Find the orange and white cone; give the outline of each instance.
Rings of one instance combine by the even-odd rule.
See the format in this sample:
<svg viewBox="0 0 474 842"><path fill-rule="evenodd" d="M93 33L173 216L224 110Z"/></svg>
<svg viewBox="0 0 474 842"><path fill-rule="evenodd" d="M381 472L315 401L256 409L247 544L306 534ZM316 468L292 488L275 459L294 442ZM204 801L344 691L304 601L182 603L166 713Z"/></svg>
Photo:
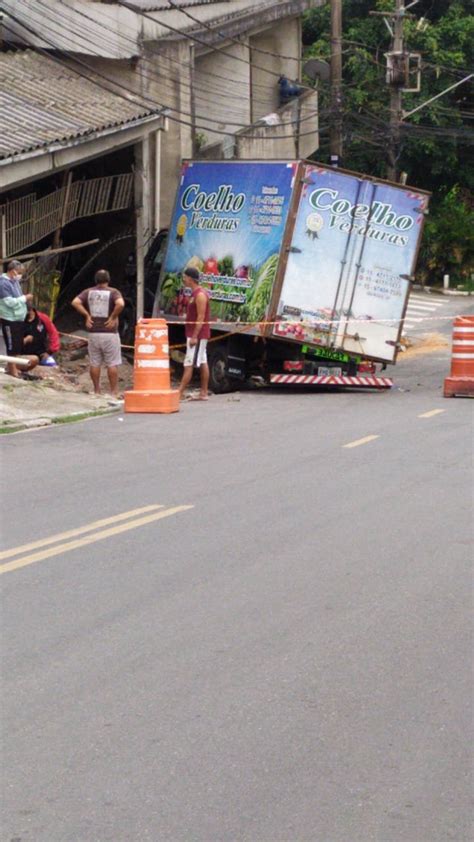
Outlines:
<svg viewBox="0 0 474 842"><path fill-rule="evenodd" d="M134 388L124 394L125 412L146 413L171 413L179 410L179 390L171 390L168 330L165 319L142 319L137 323L135 333L134 376Z"/></svg>
<svg viewBox="0 0 474 842"><path fill-rule="evenodd" d="M463 396L469 396L474 397L474 316L459 316L454 320L453 329L451 372L444 382L444 397Z"/></svg>

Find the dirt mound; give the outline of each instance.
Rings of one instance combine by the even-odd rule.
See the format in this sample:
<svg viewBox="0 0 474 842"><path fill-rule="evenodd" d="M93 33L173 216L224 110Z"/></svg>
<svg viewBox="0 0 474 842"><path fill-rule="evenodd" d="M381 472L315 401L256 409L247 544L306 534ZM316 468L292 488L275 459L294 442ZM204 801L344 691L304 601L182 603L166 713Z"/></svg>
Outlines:
<svg viewBox="0 0 474 842"><path fill-rule="evenodd" d="M418 355L432 353L448 348L450 344L450 340L445 336L439 333L428 333L417 339L403 342L406 352L398 357L398 361Z"/></svg>
<svg viewBox="0 0 474 842"><path fill-rule="evenodd" d="M55 367L37 366L30 375L31 379L39 379L49 387L61 392L91 393L92 387L89 372L89 364L87 354L87 341L80 338L62 336L61 345L61 351L54 355L58 365ZM128 359L124 358L122 364L119 368L119 391L122 392L132 387L133 379L133 365ZM103 392L108 392L108 386L105 367L102 373Z"/></svg>

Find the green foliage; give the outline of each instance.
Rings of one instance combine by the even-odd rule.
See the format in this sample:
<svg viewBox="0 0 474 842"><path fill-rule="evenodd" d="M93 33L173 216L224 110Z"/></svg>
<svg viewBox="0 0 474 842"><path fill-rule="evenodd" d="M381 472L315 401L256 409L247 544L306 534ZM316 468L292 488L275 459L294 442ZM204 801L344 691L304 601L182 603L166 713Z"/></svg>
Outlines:
<svg viewBox="0 0 474 842"><path fill-rule="evenodd" d="M233 276L234 274L234 270L233 257L230 255L225 255L218 263L218 267L220 275Z"/></svg>
<svg viewBox="0 0 474 842"><path fill-rule="evenodd" d="M181 275L177 273L168 273L163 282L160 295L160 306L166 310L181 288L183 284Z"/></svg>
<svg viewBox="0 0 474 842"><path fill-rule="evenodd" d="M472 82L460 85L406 119L402 125L398 168L407 173L408 184L431 191L433 195L421 256L422 272L426 275L433 272L439 281L445 271L462 279L472 270L472 238L469 245L469 224L473 225L472 214L474 183L473 151L474 139L474 99ZM382 17L368 14L372 11L395 10L394 0L343 0L343 69L344 167L381 177L387 172L387 149L390 136L389 92L385 79L385 54L390 47L391 39ZM422 55L421 92L403 94L403 110L408 112L445 90L468 75L474 64L474 17L472 0L421 0L410 11L403 27L406 49ZM323 7L309 11L304 19L303 38L307 57L330 58L330 3ZM330 125L329 86L320 87L321 129ZM323 131L321 145L315 157L323 161L329 153L328 132Z"/></svg>
<svg viewBox="0 0 474 842"><path fill-rule="evenodd" d="M430 284L441 283L444 274L450 274L452 285L469 285L474 272L474 206L462 192L458 186L453 186L443 197L436 208L434 214L427 219L420 258L421 268L419 274L420 280Z"/></svg>
<svg viewBox="0 0 474 842"><path fill-rule="evenodd" d="M279 260L279 254L277 253L270 256L259 269L255 277L251 278L254 282L252 287L249 292L247 303L242 318L247 318L251 321L258 321L264 317L270 298Z"/></svg>

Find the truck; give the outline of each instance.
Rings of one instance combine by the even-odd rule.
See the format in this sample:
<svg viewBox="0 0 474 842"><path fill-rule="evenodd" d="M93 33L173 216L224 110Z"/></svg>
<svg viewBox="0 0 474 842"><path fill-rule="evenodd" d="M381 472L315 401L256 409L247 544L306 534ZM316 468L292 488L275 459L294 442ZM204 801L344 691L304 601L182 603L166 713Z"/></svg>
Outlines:
<svg viewBox="0 0 474 842"><path fill-rule="evenodd" d="M212 333L208 348L211 389L217 393L231 391L250 378L273 384L282 384L388 388L393 382L379 371L396 360L429 198L425 191L309 161L184 161L152 313L168 320L171 346L183 346L188 291L183 286L183 270L190 265L200 270L200 283L209 293Z"/></svg>

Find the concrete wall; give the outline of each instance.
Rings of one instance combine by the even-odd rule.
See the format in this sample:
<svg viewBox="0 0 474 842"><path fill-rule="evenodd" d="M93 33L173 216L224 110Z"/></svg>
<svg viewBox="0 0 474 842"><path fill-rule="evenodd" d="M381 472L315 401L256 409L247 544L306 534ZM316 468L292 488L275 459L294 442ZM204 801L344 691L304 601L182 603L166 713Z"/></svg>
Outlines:
<svg viewBox="0 0 474 842"><path fill-rule="evenodd" d="M182 159L192 158L192 105L191 86L193 55L189 41L159 45L148 45L143 48L143 58L136 61L116 61L98 58L90 58L86 60L90 67L108 78L113 78L121 88L135 93L144 110L161 107L169 108L169 116L166 121L166 131L161 132L161 140L157 143L157 137L151 138L147 167L150 207L144 216L150 220L152 231L169 223L173 209L175 192L178 184Z"/></svg>
<svg viewBox="0 0 474 842"><path fill-rule="evenodd" d="M296 17L282 20L269 29L250 37L251 61L251 95L252 101L251 120L255 121L279 108L279 98L278 75L284 75L291 79L300 79L300 63L297 59L301 57L301 19ZM283 57L288 55L290 59Z"/></svg>
<svg viewBox="0 0 474 842"><path fill-rule="evenodd" d="M192 157L193 152L192 143L192 80L193 47L188 41L161 46L158 54L156 46L145 49L145 61L142 65L141 76L144 93L170 110L167 120L167 130L161 134L161 155L160 170L158 176L155 163L154 176L159 178L160 209L159 214L160 227L167 226L171 218L174 202L174 198L179 179L181 164L183 159Z"/></svg>
<svg viewBox="0 0 474 842"><path fill-rule="evenodd" d="M319 129L318 106L318 93L315 91L310 94L306 94L301 97L299 101L300 111L299 138L299 149L298 153L300 158L307 158L316 152L319 147Z"/></svg>
<svg viewBox="0 0 474 842"><path fill-rule="evenodd" d="M194 78L194 94L197 132L201 135L205 135L205 142L209 144L223 139L226 133L234 133L241 126L249 125L251 119L250 96L250 68L248 39L242 37L240 45L223 42L222 48L226 53L214 52L196 56Z"/></svg>
<svg viewBox="0 0 474 842"><path fill-rule="evenodd" d="M293 100L277 112L280 119L280 124L272 126L254 126L245 131L240 132L236 138L236 148L235 157L241 159L289 159L309 157L318 147L318 126L317 109L318 103L317 92L313 91Z"/></svg>
<svg viewBox="0 0 474 842"><path fill-rule="evenodd" d="M209 160L220 160L226 158L254 160L287 159L307 158L317 150L319 145L318 124L318 96L316 91L309 91L274 112L279 120L278 125L268 125L257 123L237 133L234 137L233 155L226 154L221 144L212 145L203 150L199 157Z"/></svg>

